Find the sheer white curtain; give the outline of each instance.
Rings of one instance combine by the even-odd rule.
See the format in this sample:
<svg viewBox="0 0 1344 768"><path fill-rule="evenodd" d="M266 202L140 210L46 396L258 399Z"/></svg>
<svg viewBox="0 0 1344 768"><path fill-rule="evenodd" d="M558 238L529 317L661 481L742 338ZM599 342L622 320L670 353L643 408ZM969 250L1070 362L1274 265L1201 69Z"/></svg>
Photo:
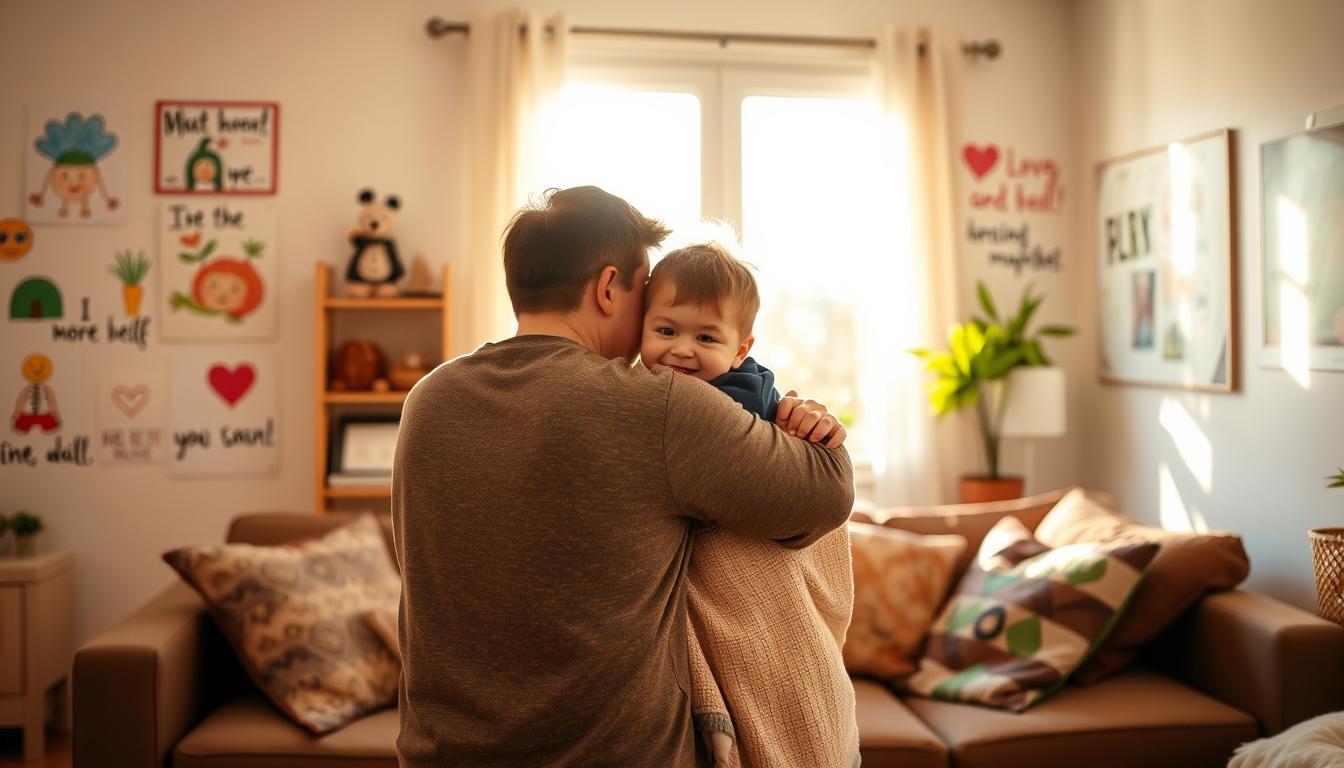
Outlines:
<svg viewBox="0 0 1344 768"><path fill-rule="evenodd" d="M868 351L864 390L873 429L874 500L879 506L942 503L956 500L956 477L979 462L978 449L960 418L936 424L929 412L924 390L927 376L906 349L944 344L948 325L960 319L960 263L955 183L956 110L961 59L959 44L932 29L883 27L879 33L875 60L877 97L883 116L883 161L898 189L889 257L874 277L868 304L874 311L867 334Z"/></svg>
<svg viewBox="0 0 1344 768"><path fill-rule="evenodd" d="M514 10L470 19L467 73L467 118L468 198L467 321L468 349L512 335L516 325L507 296L502 263L502 231L513 214L525 201L535 169L533 131L536 112L563 86L569 38L567 19L563 13L544 19L536 12Z"/></svg>

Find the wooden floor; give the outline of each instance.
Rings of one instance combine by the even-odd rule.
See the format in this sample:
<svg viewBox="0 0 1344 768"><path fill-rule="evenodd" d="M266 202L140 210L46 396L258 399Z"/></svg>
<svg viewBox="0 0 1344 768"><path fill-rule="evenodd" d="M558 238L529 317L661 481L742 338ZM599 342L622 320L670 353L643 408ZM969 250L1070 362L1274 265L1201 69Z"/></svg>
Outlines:
<svg viewBox="0 0 1344 768"><path fill-rule="evenodd" d="M0 768L72 768L71 744L69 735L48 735L45 758L27 762L23 758L22 731L16 728L0 728Z"/></svg>

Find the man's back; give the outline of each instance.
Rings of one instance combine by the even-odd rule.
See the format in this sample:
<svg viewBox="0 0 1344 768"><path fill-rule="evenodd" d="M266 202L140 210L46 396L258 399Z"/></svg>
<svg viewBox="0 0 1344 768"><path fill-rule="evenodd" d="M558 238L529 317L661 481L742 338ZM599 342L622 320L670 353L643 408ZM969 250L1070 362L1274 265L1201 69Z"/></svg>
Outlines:
<svg viewBox="0 0 1344 768"><path fill-rule="evenodd" d="M403 412L393 485L393 515L403 576L401 730L398 747L403 766L480 765L690 766L695 758L688 698L685 591L691 517L719 521L753 535L805 543L843 521L850 496L848 457L788 438L706 385L604 359L572 341L548 336L523 336L492 345L436 370L414 389ZM775 473L758 467L776 460L795 480L775 489ZM733 492L756 500L754 505L733 506Z"/></svg>

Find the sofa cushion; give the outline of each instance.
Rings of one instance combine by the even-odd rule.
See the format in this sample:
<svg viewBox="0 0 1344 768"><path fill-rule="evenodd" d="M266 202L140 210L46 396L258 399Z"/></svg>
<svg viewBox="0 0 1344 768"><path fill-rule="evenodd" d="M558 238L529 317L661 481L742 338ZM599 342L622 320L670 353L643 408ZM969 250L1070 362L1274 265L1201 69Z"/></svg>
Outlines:
<svg viewBox="0 0 1344 768"><path fill-rule="evenodd" d="M212 545L180 548L164 554L164 559L204 598L208 609L255 684L283 711L301 725L320 735L339 727L367 711L396 702L399 665L385 644L367 627L362 614L371 608L396 606L400 596L400 580L386 552L382 530L373 515L365 515L321 538L295 546Z"/></svg>
<svg viewBox="0 0 1344 768"><path fill-rule="evenodd" d="M316 768L330 766L334 768L397 768L396 740L400 728L397 709L386 709L371 713L330 734L316 737L295 725L260 697L250 695L225 702L213 711L177 744L172 761L173 768Z"/></svg>
<svg viewBox="0 0 1344 768"><path fill-rule="evenodd" d="M859 734L862 768L945 768L949 765L947 749L942 740L885 686L872 680L855 679L856 717Z"/></svg>
<svg viewBox="0 0 1344 768"><path fill-rule="evenodd" d="M843 648L844 664L849 671L887 679L913 671L922 642L948 591L954 565L967 545L962 536L922 536L878 525L851 522L849 526L853 565L854 601L852 617Z"/></svg>
<svg viewBox="0 0 1344 768"><path fill-rule="evenodd" d="M1005 766L1030 766L1034 768L1135 768L1224 768L1237 745L1259 736L1253 717L1148 669L1131 669L1096 685L1084 688L1067 686L1050 699L1021 714L955 703L911 698L904 703L948 744L957 768L1001 768Z"/></svg>
<svg viewBox="0 0 1344 768"><path fill-rule="evenodd" d="M1072 676L1075 682L1085 685L1094 683L1124 668L1142 648L1159 635L1208 592L1233 588L1247 577L1250 567L1240 536L1218 532L1192 533L1168 531L1139 524L1115 510L1115 505L1108 497L1078 488L1071 491L1041 522L1034 535L1044 544L1055 547L1085 542L1155 542L1161 547L1124 615L1096 653Z"/></svg>
<svg viewBox="0 0 1344 768"><path fill-rule="evenodd" d="M899 681L911 693L948 700L967 701L1022 711L1052 694L1085 659L1113 626L1158 548L1156 544L1083 544L1051 549L1034 540L1023 524L1013 517L1005 517L987 534L975 561L933 626L917 672Z"/></svg>

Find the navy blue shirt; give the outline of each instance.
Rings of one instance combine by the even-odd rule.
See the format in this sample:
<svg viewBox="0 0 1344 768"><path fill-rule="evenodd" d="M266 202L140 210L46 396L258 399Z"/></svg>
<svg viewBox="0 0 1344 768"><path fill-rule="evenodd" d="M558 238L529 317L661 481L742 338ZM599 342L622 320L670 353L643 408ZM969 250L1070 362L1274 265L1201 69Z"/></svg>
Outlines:
<svg viewBox="0 0 1344 768"><path fill-rule="evenodd" d="M774 386L775 378L773 372L758 363L751 357L747 357L740 366L713 379L709 383L731 397L749 411L769 422L773 422L781 398Z"/></svg>

